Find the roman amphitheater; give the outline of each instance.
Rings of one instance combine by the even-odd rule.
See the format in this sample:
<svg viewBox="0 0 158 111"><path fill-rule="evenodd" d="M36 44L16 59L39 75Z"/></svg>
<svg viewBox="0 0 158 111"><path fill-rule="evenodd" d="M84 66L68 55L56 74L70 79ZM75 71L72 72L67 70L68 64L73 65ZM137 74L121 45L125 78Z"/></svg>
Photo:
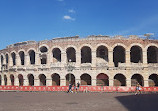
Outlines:
<svg viewBox="0 0 158 111"><path fill-rule="evenodd" d="M69 82L75 84L79 81L81 85L100 86L127 86L129 87L134 86L138 83L141 85L146 87L151 86L158 86L158 40L144 39L137 37L139 36L131 35L129 37L117 36L113 37L105 36L89 36L85 38L79 38L79 36L58 38L55 38L51 40L46 40L37 42L35 41L29 41L16 43L8 46L4 49L0 50L0 65L1 69L0 74L0 85L13 86L68 86Z"/></svg>

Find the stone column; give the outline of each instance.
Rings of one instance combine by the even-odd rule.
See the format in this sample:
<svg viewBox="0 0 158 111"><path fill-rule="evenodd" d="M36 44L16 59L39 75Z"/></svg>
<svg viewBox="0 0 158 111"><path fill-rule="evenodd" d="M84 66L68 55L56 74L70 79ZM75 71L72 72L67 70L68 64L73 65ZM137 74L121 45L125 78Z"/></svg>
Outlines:
<svg viewBox="0 0 158 111"><path fill-rule="evenodd" d="M149 87L149 84L148 79L144 79L144 87Z"/></svg>
<svg viewBox="0 0 158 111"><path fill-rule="evenodd" d="M39 53L35 53L35 65L40 65L40 59L42 58L39 57Z"/></svg>
<svg viewBox="0 0 158 111"><path fill-rule="evenodd" d="M7 76L7 85L11 85L11 83L10 74L5 76ZM5 74L4 73L4 75L5 75Z"/></svg>
<svg viewBox="0 0 158 111"><path fill-rule="evenodd" d="M13 61L11 56L9 56L9 66L13 66Z"/></svg>
<svg viewBox="0 0 158 111"><path fill-rule="evenodd" d="M112 67L114 67L113 58L113 50L109 50L108 55L109 61L109 65L110 69Z"/></svg>
<svg viewBox="0 0 158 111"><path fill-rule="evenodd" d="M18 77L15 77L14 80L14 84L15 86L19 86L19 81Z"/></svg>
<svg viewBox="0 0 158 111"><path fill-rule="evenodd" d="M109 80L109 86L114 86L114 79L112 73L110 73Z"/></svg>
<svg viewBox="0 0 158 111"><path fill-rule="evenodd" d="M29 55L25 55L25 66L29 66L30 64L30 59Z"/></svg>
<svg viewBox="0 0 158 111"><path fill-rule="evenodd" d="M1 78L1 85L4 85L4 76L2 71Z"/></svg>
<svg viewBox="0 0 158 111"><path fill-rule="evenodd" d="M52 80L50 79L46 79L46 86L52 86Z"/></svg>
<svg viewBox="0 0 158 111"><path fill-rule="evenodd" d="M129 78L127 79L126 80L126 85L127 87L131 87L131 79Z"/></svg>
<svg viewBox="0 0 158 111"><path fill-rule="evenodd" d="M143 51L142 58L143 56L143 66L146 67L147 67L147 51Z"/></svg>
<svg viewBox="0 0 158 111"><path fill-rule="evenodd" d="M51 52L48 52L47 57L47 65L50 66L52 58L51 57Z"/></svg>
<svg viewBox="0 0 158 111"><path fill-rule="evenodd" d="M16 57L16 66L21 66L21 60L19 54L17 54Z"/></svg>
<svg viewBox="0 0 158 111"><path fill-rule="evenodd" d="M34 86L40 86L40 80L38 79L34 79Z"/></svg>
<svg viewBox="0 0 158 111"><path fill-rule="evenodd" d="M92 51L92 67L96 67L96 51Z"/></svg>
<svg viewBox="0 0 158 111"><path fill-rule="evenodd" d="M82 52L78 51L76 53L76 66L79 67L80 67L81 63L81 53Z"/></svg>
<svg viewBox="0 0 158 111"><path fill-rule="evenodd" d="M67 62L66 52L64 50L61 54L61 61L63 68L64 66Z"/></svg>
<svg viewBox="0 0 158 111"><path fill-rule="evenodd" d="M23 86L29 86L29 80L27 79L23 79Z"/></svg>
<svg viewBox="0 0 158 111"><path fill-rule="evenodd" d="M130 51L128 49L126 52L126 66L129 67L130 67Z"/></svg>

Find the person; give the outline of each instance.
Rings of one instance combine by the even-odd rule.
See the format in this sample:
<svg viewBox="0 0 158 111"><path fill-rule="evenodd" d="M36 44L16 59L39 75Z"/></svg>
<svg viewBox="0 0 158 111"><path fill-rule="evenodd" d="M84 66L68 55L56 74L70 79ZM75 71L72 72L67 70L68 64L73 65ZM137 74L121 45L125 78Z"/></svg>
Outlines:
<svg viewBox="0 0 158 111"><path fill-rule="evenodd" d="M78 81L76 90L79 91L80 83Z"/></svg>
<svg viewBox="0 0 158 111"><path fill-rule="evenodd" d="M76 85L74 83L74 87L73 92L76 93Z"/></svg>
<svg viewBox="0 0 158 111"><path fill-rule="evenodd" d="M136 87L136 91L135 95L140 94L141 94L141 88L139 83L137 83Z"/></svg>
<svg viewBox="0 0 158 111"><path fill-rule="evenodd" d="M69 83L69 88L67 93L70 92L72 92L71 87L72 89L72 85L73 84Z"/></svg>

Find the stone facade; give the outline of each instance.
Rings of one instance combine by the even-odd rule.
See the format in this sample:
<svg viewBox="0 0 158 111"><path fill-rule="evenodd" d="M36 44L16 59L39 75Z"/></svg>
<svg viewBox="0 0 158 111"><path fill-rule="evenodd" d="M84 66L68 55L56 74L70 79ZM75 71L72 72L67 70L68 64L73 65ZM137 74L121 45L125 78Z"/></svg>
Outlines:
<svg viewBox="0 0 158 111"><path fill-rule="evenodd" d="M134 86L137 82L143 86L158 86L158 40L141 39L136 36L129 36L129 38L125 38L121 36L117 36L112 38L107 36L89 36L86 38L81 39L77 36L73 37L57 38L50 40L46 40L38 42L34 41L28 41L9 45L6 49L0 50L0 67L1 65L0 83L1 85L30 86L28 85L35 86L51 86L57 85L64 86L68 85L70 79L73 84L79 82L83 85L90 85L94 86L98 85L105 86Z"/></svg>

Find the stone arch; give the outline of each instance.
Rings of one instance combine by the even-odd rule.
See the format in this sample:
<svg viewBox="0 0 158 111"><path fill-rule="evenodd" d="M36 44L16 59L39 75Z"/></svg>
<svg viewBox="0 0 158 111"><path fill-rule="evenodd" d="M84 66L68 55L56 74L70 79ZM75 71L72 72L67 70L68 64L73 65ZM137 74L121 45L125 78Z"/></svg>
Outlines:
<svg viewBox="0 0 158 111"><path fill-rule="evenodd" d="M92 53L91 48L87 46L83 46L81 49L81 63L92 63Z"/></svg>
<svg viewBox="0 0 158 111"><path fill-rule="evenodd" d="M20 64L23 65L25 64L25 55L24 51L20 51L19 54L20 60Z"/></svg>
<svg viewBox="0 0 158 111"><path fill-rule="evenodd" d="M158 86L158 75L156 74L151 74L149 77L149 87L151 87Z"/></svg>
<svg viewBox="0 0 158 111"><path fill-rule="evenodd" d="M134 74L131 78L131 86L136 86L138 82L141 86L144 86L144 79L142 75L138 74Z"/></svg>
<svg viewBox="0 0 158 111"><path fill-rule="evenodd" d="M130 61L134 63L142 63L143 61L142 52L142 48L139 46L134 45L136 46L132 46L130 50Z"/></svg>
<svg viewBox="0 0 158 111"><path fill-rule="evenodd" d="M30 64L35 64L35 57L36 55L34 50L29 50L28 54L29 52L29 56Z"/></svg>
<svg viewBox="0 0 158 111"><path fill-rule="evenodd" d="M51 75L52 81L52 86L60 86L60 78L59 74L55 73Z"/></svg>
<svg viewBox="0 0 158 111"><path fill-rule="evenodd" d="M113 50L113 60L115 67L118 67L119 63L125 63L125 52L126 52L124 47L122 46L116 46Z"/></svg>
<svg viewBox="0 0 158 111"><path fill-rule="evenodd" d="M41 53L44 53L49 52L49 48L48 45L44 44L38 47L41 47L39 49Z"/></svg>
<svg viewBox="0 0 158 111"><path fill-rule="evenodd" d="M75 78L74 74L68 73L70 74L68 74L64 77L66 77L66 86L69 86L69 82L70 83L73 85L75 85Z"/></svg>
<svg viewBox="0 0 158 111"><path fill-rule="evenodd" d="M114 77L114 86L126 86L126 77L122 74L118 73L120 74L116 74Z"/></svg>
<svg viewBox="0 0 158 111"><path fill-rule="evenodd" d="M14 80L15 82L14 78L14 75L12 74L10 75L11 85L14 86Z"/></svg>
<svg viewBox="0 0 158 111"><path fill-rule="evenodd" d="M89 74L85 73L86 74L82 74L80 77L81 83L81 85L91 85L91 76Z"/></svg>
<svg viewBox="0 0 158 111"><path fill-rule="evenodd" d="M7 85L7 77L8 76L4 75L4 85Z"/></svg>
<svg viewBox="0 0 158 111"><path fill-rule="evenodd" d="M67 61L71 60L71 62L76 62L76 50L72 47L68 47L66 50L67 57Z"/></svg>
<svg viewBox="0 0 158 111"><path fill-rule="evenodd" d="M96 78L96 85L99 86L109 86L109 79L108 75L104 74L105 73L101 73L97 75Z"/></svg>
<svg viewBox="0 0 158 111"><path fill-rule="evenodd" d="M16 59L16 53L14 52L12 52L11 55L12 61L14 63L12 63L14 67L16 65L16 61L17 57Z"/></svg>
<svg viewBox="0 0 158 111"><path fill-rule="evenodd" d="M40 82L40 86L46 86L46 76L44 74L40 74L39 77Z"/></svg>
<svg viewBox="0 0 158 111"><path fill-rule="evenodd" d="M34 78L33 74L28 74L28 76L29 86L34 86Z"/></svg>
<svg viewBox="0 0 158 111"><path fill-rule="evenodd" d="M61 50L59 48L55 48L52 50L53 58L53 63L60 62L61 62Z"/></svg>
<svg viewBox="0 0 158 111"><path fill-rule="evenodd" d="M23 80L23 76L24 75L20 74L18 75L19 85L19 86L23 86L24 78Z"/></svg>
<svg viewBox="0 0 158 111"><path fill-rule="evenodd" d="M147 53L147 62L150 63L158 63L158 48L154 46L150 46L149 48L148 46Z"/></svg>
<svg viewBox="0 0 158 111"><path fill-rule="evenodd" d="M99 45L96 51L97 61L99 60L102 61L103 60L107 62L109 61L108 58L108 48L102 45L100 47Z"/></svg>

